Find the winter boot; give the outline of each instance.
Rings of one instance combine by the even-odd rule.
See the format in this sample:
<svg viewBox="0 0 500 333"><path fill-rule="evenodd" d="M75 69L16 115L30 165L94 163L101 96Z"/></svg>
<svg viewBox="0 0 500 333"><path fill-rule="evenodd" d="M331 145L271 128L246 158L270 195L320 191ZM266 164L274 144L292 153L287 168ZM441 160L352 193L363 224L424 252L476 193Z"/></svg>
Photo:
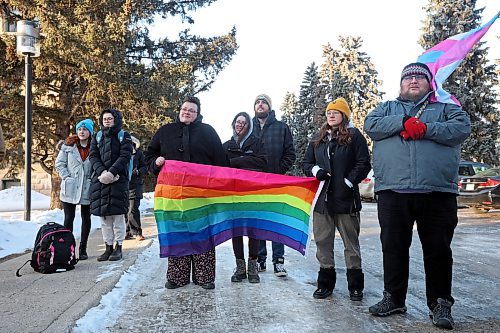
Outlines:
<svg viewBox="0 0 500 333"><path fill-rule="evenodd" d="M122 245L120 245L117 243L116 242L115 248L113 252L109 257L109 261L117 261L121 259L122 259Z"/></svg>
<svg viewBox="0 0 500 333"><path fill-rule="evenodd" d="M260 278L258 274L258 264L256 259L251 260L250 258L248 261L248 279L250 283L258 283L260 282Z"/></svg>
<svg viewBox="0 0 500 333"><path fill-rule="evenodd" d="M88 255L86 251L87 244L81 242L79 248L79 260L86 260L88 259Z"/></svg>
<svg viewBox="0 0 500 333"><path fill-rule="evenodd" d="M324 268L320 267L320 270L318 274L318 289L313 293L313 297L319 299L323 299L331 295L335 286L336 282L336 273L335 268Z"/></svg>
<svg viewBox="0 0 500 333"><path fill-rule="evenodd" d="M112 253L113 251L113 245L107 245L106 243L106 249L104 253L96 259L99 261L107 261Z"/></svg>
<svg viewBox="0 0 500 333"><path fill-rule="evenodd" d="M347 278L349 294L352 301L360 301L363 299L364 279L364 275L361 269L347 269Z"/></svg>
<svg viewBox="0 0 500 333"><path fill-rule="evenodd" d="M232 277L231 276L231 281L234 282L241 282L242 280L247 278L246 268L246 264L244 259L236 259L236 268Z"/></svg>

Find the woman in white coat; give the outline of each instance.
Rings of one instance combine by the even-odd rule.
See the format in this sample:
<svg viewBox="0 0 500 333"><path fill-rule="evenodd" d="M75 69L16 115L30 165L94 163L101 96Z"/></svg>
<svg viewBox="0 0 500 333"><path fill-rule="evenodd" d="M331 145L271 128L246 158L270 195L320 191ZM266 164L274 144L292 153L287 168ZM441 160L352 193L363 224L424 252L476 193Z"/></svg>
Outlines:
<svg viewBox="0 0 500 333"><path fill-rule="evenodd" d="M76 124L76 130L77 134L69 136L61 147L60 151L56 160L55 167L62 180L60 191L60 199L62 203L64 212L64 226L73 232L73 222L75 217L76 205L80 205L82 222L79 252L79 259L82 260L88 259L87 250L87 243L91 228L90 203L90 186L92 170L90 160L88 157L90 153L90 141L94 131L94 122L90 119L85 119Z"/></svg>

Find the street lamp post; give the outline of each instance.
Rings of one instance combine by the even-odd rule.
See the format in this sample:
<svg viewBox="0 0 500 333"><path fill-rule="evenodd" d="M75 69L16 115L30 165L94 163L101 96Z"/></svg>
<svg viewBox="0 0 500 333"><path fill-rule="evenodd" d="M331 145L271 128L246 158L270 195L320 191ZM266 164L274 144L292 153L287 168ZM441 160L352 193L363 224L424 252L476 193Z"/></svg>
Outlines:
<svg viewBox="0 0 500 333"><path fill-rule="evenodd" d="M32 138L32 57L37 57L40 55L39 34L39 28L37 22L22 20L17 22L17 29L16 34L17 50L17 54L25 57L25 78L26 82L25 89L25 192L24 190L25 202L24 219L28 222L31 218L31 160Z"/></svg>

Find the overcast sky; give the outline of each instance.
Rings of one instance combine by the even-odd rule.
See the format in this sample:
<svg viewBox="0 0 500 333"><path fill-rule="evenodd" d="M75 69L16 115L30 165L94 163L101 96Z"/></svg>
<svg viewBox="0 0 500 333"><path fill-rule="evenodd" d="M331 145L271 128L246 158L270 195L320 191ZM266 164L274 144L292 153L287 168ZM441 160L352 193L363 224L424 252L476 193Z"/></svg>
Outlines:
<svg viewBox="0 0 500 333"><path fill-rule="evenodd" d="M397 97L400 71L404 65L414 61L424 51L417 43L425 14L423 7L429 0L400 1L396 0L360 0L342 1L320 0L299 1L277 0L218 0L213 4L194 13L195 24L190 26L193 33L205 36L220 35L229 32L232 26L236 26L239 49L229 64L219 76L210 91L200 94L204 122L211 124L218 132L223 142L229 139L231 134L230 123L235 114L241 111L249 112L253 117L253 100L259 93L266 93L272 98L274 110L278 110L287 91L298 93L306 68L314 61L319 66L323 61L321 57L322 46L331 43L334 48L338 47L337 36L361 36L364 42L362 50L370 56L383 83L382 90L386 92L385 99ZM494 37L500 35L500 24L497 20L483 39L489 42L491 59L500 58L500 43ZM483 23L491 19L499 8L497 0L478 0L478 7L484 6ZM153 37L168 31L168 36L174 37L176 32L171 22L167 25L159 23L152 28Z"/></svg>

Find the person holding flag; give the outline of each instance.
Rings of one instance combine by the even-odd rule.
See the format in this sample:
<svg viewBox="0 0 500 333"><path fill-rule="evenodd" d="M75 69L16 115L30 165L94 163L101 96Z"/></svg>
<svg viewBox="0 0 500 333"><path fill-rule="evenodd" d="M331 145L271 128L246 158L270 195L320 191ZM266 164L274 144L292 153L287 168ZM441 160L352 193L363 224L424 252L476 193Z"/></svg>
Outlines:
<svg viewBox="0 0 500 333"><path fill-rule="evenodd" d="M383 299L368 309L373 316L385 316L406 312L405 302L409 276L409 249L412 241L413 227L415 221L422 246L426 281L426 300L435 326L451 329L454 325L451 310L454 300L451 294L453 261L451 247L454 230L458 222L456 197L461 144L469 136L471 129L469 117L458 105L431 101L430 97L433 92L431 88L432 74L427 65L417 62L404 67L400 80L400 96L395 100L384 102L369 113L365 120L364 129L373 141L373 166L376 177L375 190L378 195L378 215L381 232L380 237L383 251L384 285Z"/></svg>
<svg viewBox="0 0 500 333"><path fill-rule="evenodd" d="M374 171L376 177L375 190L378 195L378 215L381 232L384 272L384 291L382 300L368 309L373 316L385 316L406 312L405 300L408 286L409 270L409 250L412 238L413 223L417 223L417 231L422 245L424 266L426 277L426 296L431 318L434 325L441 328L452 329L454 325L451 310L454 300L451 294L453 262L451 244L457 221L458 167L460 159L461 145L470 135L471 125L467 113L462 110L458 100L442 88L443 83L460 64L467 54L489 29L499 16L500 11L489 21L480 27L452 36L429 49L419 56L416 62L405 66L401 74L400 95L396 100L385 102L376 107L365 119L364 130L373 139Z"/></svg>

